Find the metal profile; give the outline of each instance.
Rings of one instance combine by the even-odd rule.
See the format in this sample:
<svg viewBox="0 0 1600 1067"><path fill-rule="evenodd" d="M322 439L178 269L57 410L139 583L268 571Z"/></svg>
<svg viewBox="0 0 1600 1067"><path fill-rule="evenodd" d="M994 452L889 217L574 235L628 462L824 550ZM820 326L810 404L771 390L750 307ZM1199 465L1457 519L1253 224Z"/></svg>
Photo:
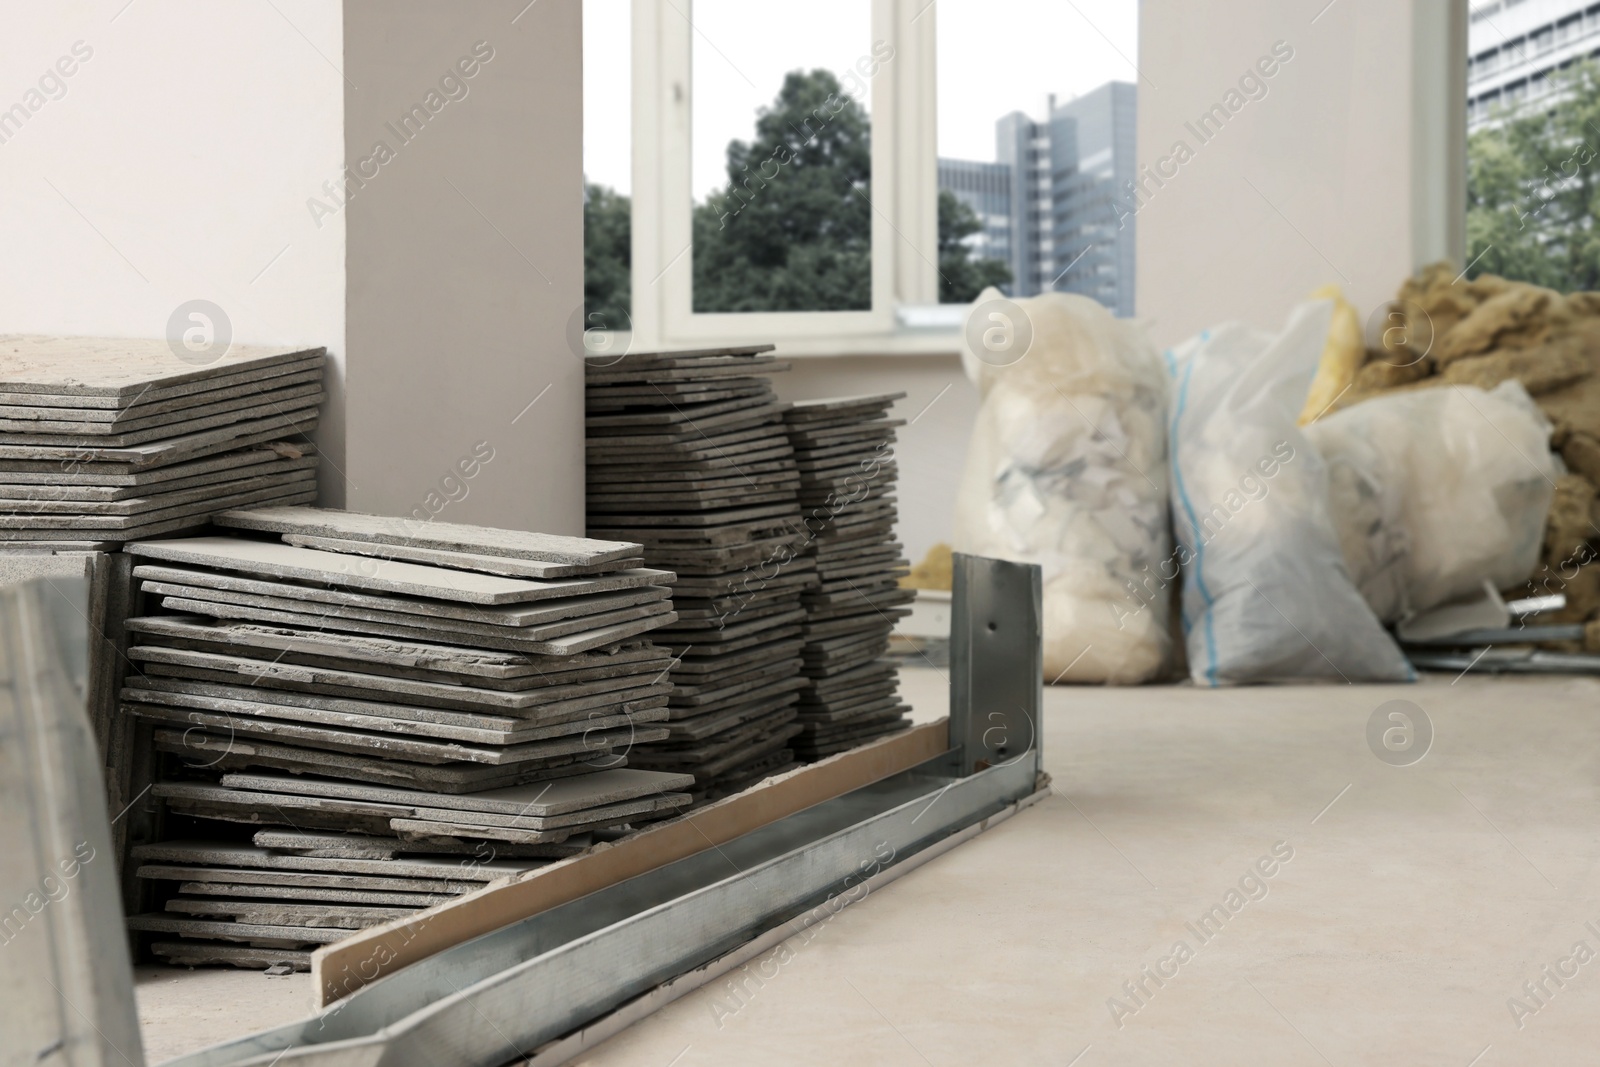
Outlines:
<svg viewBox="0 0 1600 1067"><path fill-rule="evenodd" d="M539 1067L559 1063L588 1045L583 1035L608 1017L613 1028L651 1004L682 994L665 988L681 977L733 965L752 944L772 943L817 906L866 894L866 879L885 881L1029 802L1041 792L1038 721L1041 702L1038 567L958 556L959 609L952 626L963 689L952 684L951 750L905 772L820 803L726 842L455 946L371 983L314 1017L172 1060L172 1067L430 1067L436 1064L489 1067L534 1056Z"/></svg>
<svg viewBox="0 0 1600 1067"><path fill-rule="evenodd" d="M0 828L0 996L0 1066L45 1067L58 1064L140 1066L144 1063L134 1004L131 967L122 920L100 764L85 702L92 678L88 620L89 584L81 577L56 576L0 588L0 807L7 815Z"/></svg>
<svg viewBox="0 0 1600 1067"><path fill-rule="evenodd" d="M953 580L950 679L950 733L952 749L959 751L963 774L1025 756L1038 768L1042 753L1040 731L1042 703L1042 579L1040 566L956 553L953 559Z"/></svg>

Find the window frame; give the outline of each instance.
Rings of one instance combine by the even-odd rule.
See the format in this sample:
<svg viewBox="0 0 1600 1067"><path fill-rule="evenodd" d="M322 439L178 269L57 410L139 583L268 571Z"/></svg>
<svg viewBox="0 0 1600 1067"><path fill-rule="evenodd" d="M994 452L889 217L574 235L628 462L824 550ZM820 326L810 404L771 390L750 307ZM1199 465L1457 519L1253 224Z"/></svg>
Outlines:
<svg viewBox="0 0 1600 1067"><path fill-rule="evenodd" d="M935 5L927 0L872 0L872 41L887 41L895 50L872 77L871 275L872 307L866 311L696 312L691 308L693 275L691 153L693 0L632 0L632 339L634 349L761 342L782 338L819 351L881 348L895 339L898 307L938 303L935 57Z"/></svg>

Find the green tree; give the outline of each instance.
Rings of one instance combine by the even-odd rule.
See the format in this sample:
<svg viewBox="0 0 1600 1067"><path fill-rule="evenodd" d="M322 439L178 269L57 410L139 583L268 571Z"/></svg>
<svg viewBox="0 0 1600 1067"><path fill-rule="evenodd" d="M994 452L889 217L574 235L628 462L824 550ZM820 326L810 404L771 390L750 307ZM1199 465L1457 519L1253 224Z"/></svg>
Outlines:
<svg viewBox="0 0 1600 1067"><path fill-rule="evenodd" d="M727 185L693 209L693 308L699 312L862 310L871 308L870 121L828 70L789 72L772 106L759 112L752 141L733 140L727 147ZM625 321L630 308L630 201L604 186L585 185L585 311L609 327ZM938 204L940 295L943 302L969 302L987 285L1010 282L1009 268L999 260L973 259L964 239L979 230L980 222L967 206L945 191Z"/></svg>
<svg viewBox="0 0 1600 1067"><path fill-rule="evenodd" d="M1552 88L1552 104L1537 111L1503 112L1495 126L1475 132L1468 141L1468 258L1473 276L1487 272L1564 291L1600 289L1600 233L1594 225L1600 196L1600 69L1588 60L1560 74Z"/></svg>
<svg viewBox="0 0 1600 1067"><path fill-rule="evenodd" d="M1006 285L1013 280L1009 265L1000 260L989 258L973 258L965 240L983 227L975 212L965 203L948 190L941 190L938 197L939 295L941 303L966 303L972 301L985 287Z"/></svg>
<svg viewBox="0 0 1600 1067"><path fill-rule="evenodd" d="M608 329L628 328L631 302L631 200L604 186L586 183L583 215L585 272L584 281L585 318L588 325L601 325Z"/></svg>
<svg viewBox="0 0 1600 1067"><path fill-rule="evenodd" d="M693 305L696 312L859 310L871 307L870 123L866 114L828 70L789 72L773 105L759 111L752 141L733 140L726 148L728 185L694 209Z"/></svg>

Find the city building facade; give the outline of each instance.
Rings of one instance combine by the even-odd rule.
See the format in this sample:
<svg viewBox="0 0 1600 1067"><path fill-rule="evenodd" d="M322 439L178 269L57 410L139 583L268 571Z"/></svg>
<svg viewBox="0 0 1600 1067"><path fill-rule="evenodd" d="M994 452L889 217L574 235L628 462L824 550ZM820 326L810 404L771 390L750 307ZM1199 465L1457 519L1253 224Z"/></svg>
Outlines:
<svg viewBox="0 0 1600 1067"><path fill-rule="evenodd" d="M974 210L984 227L969 240L975 254L1007 261L1012 273L1011 296L1028 296L1047 291L1075 292L1092 297L1124 318L1134 313L1134 221L1129 190L1136 177L1135 154L1136 87L1129 83L1111 82L1061 105L1050 99L1043 122L1018 111L1005 115L996 122L996 162L990 163L945 159L938 161L939 189L950 191Z"/></svg>
<svg viewBox="0 0 1600 1067"><path fill-rule="evenodd" d="M1478 129L1519 108L1547 100L1553 88L1552 75L1583 58L1600 56L1600 4L1589 0L1481 0L1470 8L1468 35L1468 130Z"/></svg>

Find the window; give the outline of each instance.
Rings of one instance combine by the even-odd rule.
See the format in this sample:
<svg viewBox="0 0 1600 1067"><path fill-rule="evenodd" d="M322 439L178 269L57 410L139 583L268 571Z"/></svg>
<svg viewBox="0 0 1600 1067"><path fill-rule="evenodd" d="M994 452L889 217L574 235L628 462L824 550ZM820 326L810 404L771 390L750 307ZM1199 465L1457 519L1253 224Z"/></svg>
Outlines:
<svg viewBox="0 0 1600 1067"><path fill-rule="evenodd" d="M872 310L872 77L894 51L888 40L873 40L870 7L859 0L764 0L761 19L752 19L748 0L695 0L690 65L690 141L692 214L691 295L693 312L864 311ZM782 35L772 35L774 24L786 27Z"/></svg>
<svg viewBox="0 0 1600 1067"><path fill-rule="evenodd" d="M1600 163L1600 140L1589 119L1600 107L1600 63L1588 56L1555 64L1550 57L1498 91L1481 92L1469 104L1468 115L1465 264L1468 278L1487 273L1568 292L1600 288L1600 256L1590 239L1594 222L1591 192L1594 170ZM1547 27L1532 36L1536 42L1551 36Z"/></svg>
<svg viewBox="0 0 1600 1067"><path fill-rule="evenodd" d="M1135 180L1138 6L1130 0L1085 0L1076 4L1041 3L1036 0L989 0L939 5L938 67L940 191L961 200L985 229L984 259L965 271L967 284L949 296L968 301L973 273L1018 297L1049 291L1078 292L1104 302L1120 315L1133 315L1134 203L1128 189ZM994 209L945 179L959 168L994 167L1008 174L1013 201L1004 231L978 211Z"/></svg>
<svg viewBox="0 0 1600 1067"><path fill-rule="evenodd" d="M931 75L933 15L925 0L773 0L759 20L748 18L748 5L720 0L634 0L635 154L643 165L634 198L634 328L664 344L716 343L784 337L842 338L892 334L897 305L932 303L936 292L933 153L921 136L933 113L930 94L915 91ZM770 9L779 6L793 33L773 39Z"/></svg>
<svg viewBox="0 0 1600 1067"><path fill-rule="evenodd" d="M631 0L582 0L585 27L605 27L608 33L584 33L583 118L585 286L583 319L570 330L569 345L581 337L589 349L602 349L611 343L611 333L630 330L631 290L631 154L630 121L632 72L629 54L615 46L616 35L626 39L626 29L631 17Z"/></svg>
<svg viewBox="0 0 1600 1067"><path fill-rule="evenodd" d="M757 20L747 0L633 0L631 320L636 346L724 344L782 338L789 352L947 351L961 311L940 312L934 304L968 302L990 283L1024 295L1053 287L1086 292L1131 315L1133 232L1115 185L1132 180L1137 0L983 0L764 0ZM1066 177L1074 182L1071 196L1059 191Z"/></svg>

